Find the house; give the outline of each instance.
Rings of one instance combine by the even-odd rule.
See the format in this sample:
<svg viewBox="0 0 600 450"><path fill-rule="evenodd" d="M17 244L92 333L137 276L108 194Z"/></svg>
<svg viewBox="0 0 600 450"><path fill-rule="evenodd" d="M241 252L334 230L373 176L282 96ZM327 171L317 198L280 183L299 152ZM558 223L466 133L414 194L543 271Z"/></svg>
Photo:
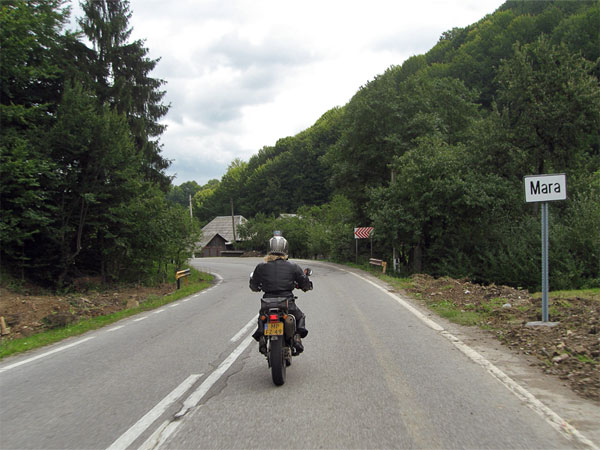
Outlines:
<svg viewBox="0 0 600 450"><path fill-rule="evenodd" d="M233 217L233 224L232 221L232 216L217 216L202 229L202 240L196 244L196 248L201 250L199 256L207 257L212 256L221 256L222 252L233 250L234 243L240 240L236 227L248 221L242 215L237 215ZM235 239L234 236L234 226L235 228Z"/></svg>

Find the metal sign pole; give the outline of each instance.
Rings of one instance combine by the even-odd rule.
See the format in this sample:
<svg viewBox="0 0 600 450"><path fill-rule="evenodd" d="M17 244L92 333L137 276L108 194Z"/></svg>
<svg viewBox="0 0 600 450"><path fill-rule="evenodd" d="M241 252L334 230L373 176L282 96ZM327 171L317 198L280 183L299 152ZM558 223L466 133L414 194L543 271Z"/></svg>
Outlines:
<svg viewBox="0 0 600 450"><path fill-rule="evenodd" d="M548 231L548 202L542 202L541 207L541 226L542 228L541 232L542 238L542 318L543 322L548 322L548 293L549 289L548 268L548 252L549 248Z"/></svg>
<svg viewBox="0 0 600 450"><path fill-rule="evenodd" d="M549 322L548 304L549 286L549 276L548 263L549 255L548 207L548 201L566 200L567 196L566 174L541 174L539 175L524 176L525 198L525 202L532 202L541 203L542 273L542 322L528 322L528 326L544 325L545 326L554 326L559 322Z"/></svg>

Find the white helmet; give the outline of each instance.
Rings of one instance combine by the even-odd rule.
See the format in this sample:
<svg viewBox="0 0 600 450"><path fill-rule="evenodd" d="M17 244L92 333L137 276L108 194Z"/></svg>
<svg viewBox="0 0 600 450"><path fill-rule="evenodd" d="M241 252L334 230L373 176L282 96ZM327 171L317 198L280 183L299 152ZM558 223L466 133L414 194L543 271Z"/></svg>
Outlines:
<svg viewBox="0 0 600 450"><path fill-rule="evenodd" d="M288 242L284 237L280 235L276 235L270 239L269 244L269 254L271 254L287 256L288 252Z"/></svg>

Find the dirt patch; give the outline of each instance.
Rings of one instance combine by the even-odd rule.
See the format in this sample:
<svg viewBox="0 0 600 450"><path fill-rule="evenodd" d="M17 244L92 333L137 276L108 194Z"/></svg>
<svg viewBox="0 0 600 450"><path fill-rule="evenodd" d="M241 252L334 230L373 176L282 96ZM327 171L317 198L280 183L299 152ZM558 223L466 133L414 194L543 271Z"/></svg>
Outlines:
<svg viewBox="0 0 600 450"><path fill-rule="evenodd" d="M174 285L164 285L151 288L147 287L107 288L97 291L88 291L72 293L64 295L45 295L36 291L35 287L24 288L17 293L0 286L0 314L4 319L6 329L2 339L12 339L30 336L42 331L67 325L79 320L104 315L137 306L151 295L165 295L174 291Z"/></svg>
<svg viewBox="0 0 600 450"><path fill-rule="evenodd" d="M430 306L436 306L447 302L454 308L466 313L471 312L475 318L479 316L483 319L476 325L481 326L512 350L536 358L536 363L544 373L558 377L568 383L572 390L583 398L600 401L600 295L595 298L549 298L550 320L559 323L554 327L541 326L531 327L528 323L541 320L541 299L532 297L527 290L517 289L505 286L490 285L486 286L475 284L467 280L458 280L417 275L412 278L415 287L406 291L410 296Z"/></svg>

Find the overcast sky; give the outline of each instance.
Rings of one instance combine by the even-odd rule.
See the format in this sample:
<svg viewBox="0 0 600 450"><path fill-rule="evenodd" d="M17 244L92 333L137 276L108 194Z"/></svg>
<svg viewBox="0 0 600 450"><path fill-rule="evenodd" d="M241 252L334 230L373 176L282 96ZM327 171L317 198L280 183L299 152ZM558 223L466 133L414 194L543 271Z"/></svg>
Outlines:
<svg viewBox="0 0 600 450"><path fill-rule="evenodd" d="M161 139L164 157L173 161L167 173L175 176L174 185L193 180L202 185L211 179L221 179L230 163L238 157L246 161L263 147L274 145L278 139L296 134L314 124L321 115L333 107L345 105L360 87L393 65L400 65L411 56L425 53L435 45L442 33L455 27L465 27L494 12L505 0L301 0L129 0L133 14L130 24L133 28L132 39L144 39L151 58L162 58L151 76L167 81L165 103L171 103L171 109L163 121L168 127ZM72 0L74 16L82 16L78 0Z"/></svg>

